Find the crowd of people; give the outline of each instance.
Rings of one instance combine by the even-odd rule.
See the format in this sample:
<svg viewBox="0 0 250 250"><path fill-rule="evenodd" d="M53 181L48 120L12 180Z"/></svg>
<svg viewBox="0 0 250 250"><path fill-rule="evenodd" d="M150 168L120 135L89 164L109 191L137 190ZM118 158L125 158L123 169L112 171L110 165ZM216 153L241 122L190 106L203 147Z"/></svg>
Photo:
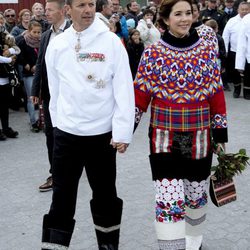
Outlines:
<svg viewBox="0 0 250 250"><path fill-rule="evenodd" d="M21 98L28 113L31 132L35 133L44 130L50 166L48 179L38 189L43 192L53 190L52 202L48 213L44 214L43 223L42 249L68 249L74 228L78 183L84 167L92 190L92 198L90 204L99 250L118 250L123 201L118 197L115 184L116 176L116 152L124 153L131 142L132 136L140 122L142 114L150 107L151 116L149 126L150 153L149 158L155 190L155 228L160 249L178 249L197 250L202 248L202 235L206 214L208 191L208 183L213 153L224 149L228 139L227 130L227 113L224 94L224 90L230 90L229 83L233 83L233 97L239 99L243 85L243 98L250 101L250 3L241 0L209 1L185 0L164 0L158 5L152 1L146 6L140 7L136 0L131 0L124 8L118 0L46 0L46 6L36 2L30 9L20 9L17 21L15 10L11 9L4 10L0 15L0 116L1 122L0 141L18 137L18 132L9 126L9 112L14 86L11 82L11 74L16 73L23 90L16 98Z"/></svg>

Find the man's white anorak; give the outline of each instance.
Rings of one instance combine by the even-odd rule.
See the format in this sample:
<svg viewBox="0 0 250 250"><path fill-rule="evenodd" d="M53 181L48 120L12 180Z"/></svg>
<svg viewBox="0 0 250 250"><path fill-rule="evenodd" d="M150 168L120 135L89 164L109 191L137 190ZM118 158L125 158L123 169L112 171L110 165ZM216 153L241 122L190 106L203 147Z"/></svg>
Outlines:
<svg viewBox="0 0 250 250"><path fill-rule="evenodd" d="M126 51L119 38L107 28L103 22L96 17L94 21L88 28L81 32L77 32L72 26L63 33L54 38L50 43L47 49L46 56L46 61L50 94L50 112L53 126L71 134L84 136L104 134L112 130L113 142L130 143L132 138L134 123L134 95L133 82L129 66L128 57ZM80 49L77 54L76 47L80 42Z"/></svg>

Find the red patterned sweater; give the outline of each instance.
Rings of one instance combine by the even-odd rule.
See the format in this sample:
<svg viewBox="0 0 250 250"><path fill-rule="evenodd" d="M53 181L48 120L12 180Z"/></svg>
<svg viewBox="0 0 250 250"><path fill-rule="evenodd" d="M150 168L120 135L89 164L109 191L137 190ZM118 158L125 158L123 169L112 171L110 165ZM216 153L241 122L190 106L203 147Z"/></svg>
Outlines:
<svg viewBox="0 0 250 250"><path fill-rule="evenodd" d="M161 40L156 44L152 45L145 50L142 56L134 84L135 90L136 105L137 109L146 112L151 101L151 116L150 125L153 130L156 138L158 133L167 137L166 149L156 149L159 145L154 145L154 152L169 152L171 145L171 133L176 132L190 132L194 133L194 139L193 143L196 144L193 154L194 158L200 158L207 155L209 148L211 129L213 138L215 142L227 142L227 125L226 108L223 87L221 80L219 67L216 62L216 53L213 48L205 41L199 38L196 31L192 30L191 35L186 38L178 39L166 32ZM198 143L200 148L198 151L203 151L202 155L196 156ZM198 134L203 136L198 138ZM200 147L200 143L204 144Z"/></svg>

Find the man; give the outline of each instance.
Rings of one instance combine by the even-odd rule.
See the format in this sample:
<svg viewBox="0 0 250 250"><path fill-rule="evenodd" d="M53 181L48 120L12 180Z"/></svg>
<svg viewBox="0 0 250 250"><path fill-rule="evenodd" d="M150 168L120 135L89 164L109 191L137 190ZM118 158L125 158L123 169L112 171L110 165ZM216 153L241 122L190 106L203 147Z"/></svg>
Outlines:
<svg viewBox="0 0 250 250"><path fill-rule="evenodd" d="M48 152L48 156L50 164L50 168L49 172L52 173L52 158L54 141L53 136L53 127L51 121L49 110L49 104L50 96L48 86L47 72L46 70L45 55L47 47L50 41L57 35L61 33L71 25L65 20L65 0L47 0L46 6L46 10L45 14L48 21L51 25L51 28L42 34L39 52L34 79L33 82L31 97L34 104L38 104L40 96L43 105L45 128L46 141ZM41 192L52 190L52 178L53 177L49 176L44 184L38 187Z"/></svg>
<svg viewBox="0 0 250 250"><path fill-rule="evenodd" d="M226 25L223 32L223 37L225 45L227 56L226 71L229 79L233 82L234 86L234 90L233 97L235 98L239 98L241 91L241 77L239 71L235 69L235 60L237 48L237 43L242 22L243 17L250 11L250 7L249 3L243 2L239 4L238 11L238 15L234 17L231 18Z"/></svg>
<svg viewBox="0 0 250 250"><path fill-rule="evenodd" d="M116 32L116 33L119 37L124 39L124 41L127 41L128 39L128 30L125 16L124 16L120 14L119 15L120 1L118 0L112 0L113 8L113 14L119 16L119 21L121 26L121 30L120 32Z"/></svg>
<svg viewBox="0 0 250 250"><path fill-rule="evenodd" d="M44 216L43 226L42 249L68 249L73 231L75 222L74 217L76 205L78 183L84 167L92 192L92 199L90 203L91 211L95 227L99 250L117 250L119 242L119 233L122 211L122 200L118 198L115 184L116 176L116 150L121 153L125 152L128 145L131 141L134 124L134 96L133 83L126 51L120 40L99 18L95 17L95 0L67 0L67 9L73 23L71 27L51 41L46 52L46 61L50 94L51 96L49 108L54 129L54 136L55 142L53 156L53 197L49 213Z"/></svg>
<svg viewBox="0 0 250 250"><path fill-rule="evenodd" d="M127 14L125 17L126 17L126 20L133 19L135 22L135 28L137 27L138 23L138 16L137 18L139 8L138 4L135 0L131 0L131 2L127 4L128 13Z"/></svg>
<svg viewBox="0 0 250 250"><path fill-rule="evenodd" d="M16 24L16 14L14 9L6 9L4 12L4 16L6 20L5 25L6 30L10 33L13 28Z"/></svg>
<svg viewBox="0 0 250 250"><path fill-rule="evenodd" d="M110 24L109 20L112 15L113 11L113 5L111 0L97 0L96 3L96 16L104 22L106 26L110 28Z"/></svg>
<svg viewBox="0 0 250 250"><path fill-rule="evenodd" d="M225 26L229 20L231 18L236 16L237 14L237 10L236 10L232 7L234 7L234 0L226 0L225 3L225 7L222 14L223 25L222 26L222 33L224 30Z"/></svg>
<svg viewBox="0 0 250 250"><path fill-rule="evenodd" d="M223 25L222 12L221 14L218 10L217 12L217 1L215 0L208 0L207 4L207 8L201 11L200 16L202 21L208 20L209 19L213 19L217 21L219 28L219 33L222 34Z"/></svg>
<svg viewBox="0 0 250 250"><path fill-rule="evenodd" d="M236 59L235 68L238 69L243 77L243 96L246 100L250 100L250 28L249 30L250 24L250 13L243 17L242 24L240 30L238 39L237 44ZM243 76L243 72L244 70L244 74Z"/></svg>

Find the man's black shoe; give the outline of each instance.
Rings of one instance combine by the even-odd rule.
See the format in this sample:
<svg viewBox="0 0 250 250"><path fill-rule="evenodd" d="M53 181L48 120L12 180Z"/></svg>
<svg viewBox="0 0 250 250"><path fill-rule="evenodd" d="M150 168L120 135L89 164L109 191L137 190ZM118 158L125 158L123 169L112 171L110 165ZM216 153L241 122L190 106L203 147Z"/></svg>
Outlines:
<svg viewBox="0 0 250 250"><path fill-rule="evenodd" d="M16 138L17 137L19 133L16 131L15 131L10 127L6 129L3 129L3 132L6 137L11 138Z"/></svg>

